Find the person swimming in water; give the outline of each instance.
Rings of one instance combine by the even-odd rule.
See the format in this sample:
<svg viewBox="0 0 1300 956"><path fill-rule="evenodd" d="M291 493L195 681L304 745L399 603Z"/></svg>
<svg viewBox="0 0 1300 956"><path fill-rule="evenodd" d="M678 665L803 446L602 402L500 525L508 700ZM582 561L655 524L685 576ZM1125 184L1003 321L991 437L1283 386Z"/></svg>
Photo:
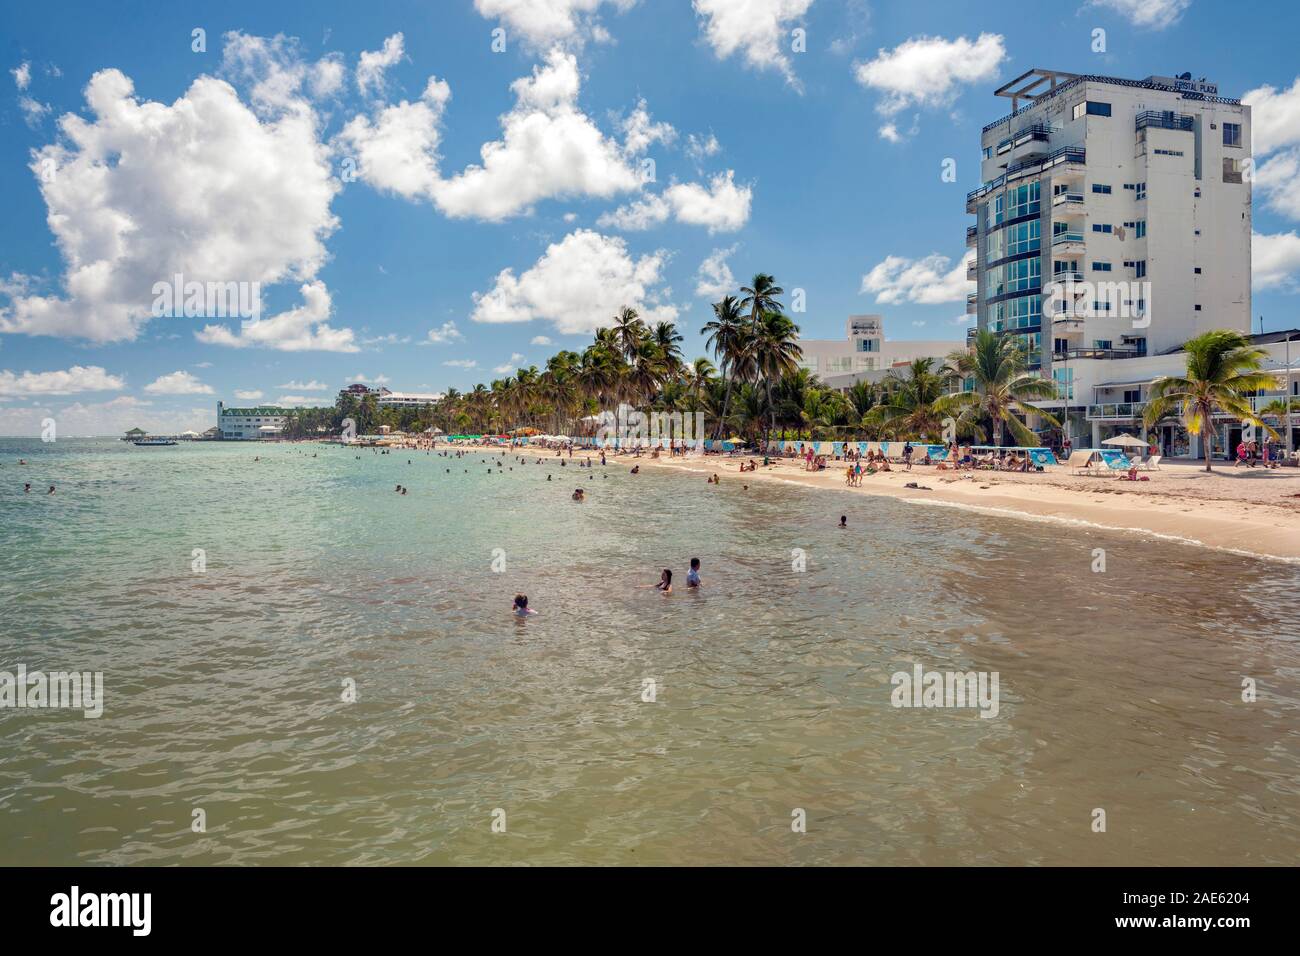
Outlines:
<svg viewBox="0 0 1300 956"><path fill-rule="evenodd" d="M534 615L538 613L528 607L528 597L521 593L515 596L512 611L515 616L520 617L526 617L530 615Z"/></svg>
<svg viewBox="0 0 1300 956"><path fill-rule="evenodd" d="M843 514L840 519L839 528L843 529L847 529L847 517Z"/></svg>
<svg viewBox="0 0 1300 956"><path fill-rule="evenodd" d="M699 573L701 559L694 557L690 559L687 577L687 585L688 589L697 589L701 587L701 581Z"/></svg>
<svg viewBox="0 0 1300 956"><path fill-rule="evenodd" d="M672 571L665 567L662 571L660 581L654 586L665 594L672 594Z"/></svg>
<svg viewBox="0 0 1300 956"><path fill-rule="evenodd" d="M573 491L572 500L579 502L585 501L585 493L583 489L579 488Z"/></svg>
<svg viewBox="0 0 1300 956"><path fill-rule="evenodd" d="M630 473L636 475L634 474L639 474L639 464L634 466L630 469Z"/></svg>

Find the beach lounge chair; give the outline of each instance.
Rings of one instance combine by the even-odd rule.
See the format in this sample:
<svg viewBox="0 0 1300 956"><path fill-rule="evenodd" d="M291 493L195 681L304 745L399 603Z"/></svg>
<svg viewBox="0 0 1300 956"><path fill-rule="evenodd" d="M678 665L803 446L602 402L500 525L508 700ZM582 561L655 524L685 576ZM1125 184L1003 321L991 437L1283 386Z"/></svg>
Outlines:
<svg viewBox="0 0 1300 956"><path fill-rule="evenodd" d="M1148 471L1160 470L1159 464L1163 456L1158 454L1154 454L1147 457L1143 462L1141 466L1142 469Z"/></svg>
<svg viewBox="0 0 1300 956"><path fill-rule="evenodd" d="M1091 464L1096 453L1092 450L1073 451L1065 466L1070 469L1071 474L1095 474L1099 470Z"/></svg>
<svg viewBox="0 0 1300 956"><path fill-rule="evenodd" d="M1133 466L1129 459L1121 452L1117 450L1108 450L1100 453L1105 467L1110 473L1126 472Z"/></svg>

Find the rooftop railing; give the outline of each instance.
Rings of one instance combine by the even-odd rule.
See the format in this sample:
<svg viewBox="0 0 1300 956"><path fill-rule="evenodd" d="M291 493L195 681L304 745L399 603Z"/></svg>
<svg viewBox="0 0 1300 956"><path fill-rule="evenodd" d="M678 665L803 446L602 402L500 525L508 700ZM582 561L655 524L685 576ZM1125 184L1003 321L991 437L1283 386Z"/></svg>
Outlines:
<svg viewBox="0 0 1300 956"><path fill-rule="evenodd" d="M1157 128L1186 131L1194 131L1194 116L1175 113L1171 111L1145 111L1138 114L1136 118L1136 130L1140 131L1147 128Z"/></svg>

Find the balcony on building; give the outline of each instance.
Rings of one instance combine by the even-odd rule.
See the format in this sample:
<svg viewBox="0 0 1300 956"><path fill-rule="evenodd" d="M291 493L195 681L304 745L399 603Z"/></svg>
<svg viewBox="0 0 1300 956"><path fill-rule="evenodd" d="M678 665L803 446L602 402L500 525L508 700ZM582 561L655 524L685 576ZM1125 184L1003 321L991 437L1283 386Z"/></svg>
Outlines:
<svg viewBox="0 0 1300 956"><path fill-rule="evenodd" d="M967 277L968 281L976 281L978 277L978 272L979 270L977 258L972 260L968 263L967 270Z"/></svg>
<svg viewBox="0 0 1300 956"><path fill-rule="evenodd" d="M1083 256L1086 250L1085 235L1082 231L1067 230L1053 235L1051 243L1052 254L1054 258L1072 259Z"/></svg>
<svg viewBox="0 0 1300 956"><path fill-rule="evenodd" d="M1083 216L1085 212L1085 195L1081 187L1071 186L1064 191L1057 193L1052 197L1053 215L1057 218L1073 216Z"/></svg>
<svg viewBox="0 0 1300 956"><path fill-rule="evenodd" d="M968 226L966 230L966 246L969 248L975 246L977 242L978 231L977 226Z"/></svg>
<svg viewBox="0 0 1300 956"><path fill-rule="evenodd" d="M1032 178L1049 170L1055 170L1054 177L1081 175L1085 166L1086 152L1082 146L1066 146L1044 156L1034 156L1011 163L1004 173L967 194L966 209L968 214L975 214L980 203L990 194L1013 182Z"/></svg>
<svg viewBox="0 0 1300 956"><path fill-rule="evenodd" d="M1176 113L1172 111L1144 111L1137 114L1135 124L1136 131L1152 128L1186 131L1190 132L1194 131L1195 121L1193 116Z"/></svg>
<svg viewBox="0 0 1300 956"><path fill-rule="evenodd" d="M971 293L967 295L966 304L966 314L976 314L978 310L978 293Z"/></svg>
<svg viewBox="0 0 1300 956"><path fill-rule="evenodd" d="M1117 402L1091 405L1087 406L1086 416L1087 420L1132 421L1142 418L1147 402Z"/></svg>
<svg viewBox="0 0 1300 956"><path fill-rule="evenodd" d="M1126 346L1117 348L1089 348L1085 347L1068 349L1062 352L1054 352L1053 361L1100 360L1108 360L1138 358L1144 356L1145 352L1134 346Z"/></svg>
<svg viewBox="0 0 1300 956"><path fill-rule="evenodd" d="M995 152L1004 166L1029 161L1040 160L1050 152L1050 137L1055 130L1048 124L1036 123L1024 127L1011 136L998 143Z"/></svg>

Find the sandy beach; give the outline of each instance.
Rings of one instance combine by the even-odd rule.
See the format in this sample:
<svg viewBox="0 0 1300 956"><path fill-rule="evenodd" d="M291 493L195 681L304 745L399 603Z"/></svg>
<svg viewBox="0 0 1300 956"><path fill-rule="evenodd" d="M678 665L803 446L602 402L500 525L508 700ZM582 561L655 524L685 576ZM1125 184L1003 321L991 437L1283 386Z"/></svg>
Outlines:
<svg viewBox="0 0 1300 956"><path fill-rule="evenodd" d="M845 485L845 462L830 462L823 472L805 472L802 461L780 459L766 468L759 462L757 471L739 473L740 462L750 460L749 456L672 458L624 455L607 455L611 462L722 477L718 492L740 491L745 484L775 481L899 498L922 506L966 508L1020 519L1051 521L1123 531L1133 531L1180 542L1300 564L1300 469L1235 468L1229 463L1217 463L1208 475L1200 463L1165 462L1143 482L1128 482L1105 476L1072 476L1062 465L1043 473L953 472L917 464L909 473L899 464L893 472L864 475L860 488ZM499 455L502 449L475 445L473 450ZM554 457L554 450L537 449L530 453L543 458ZM575 450L575 459L588 453ZM905 487L914 482L924 488Z"/></svg>

